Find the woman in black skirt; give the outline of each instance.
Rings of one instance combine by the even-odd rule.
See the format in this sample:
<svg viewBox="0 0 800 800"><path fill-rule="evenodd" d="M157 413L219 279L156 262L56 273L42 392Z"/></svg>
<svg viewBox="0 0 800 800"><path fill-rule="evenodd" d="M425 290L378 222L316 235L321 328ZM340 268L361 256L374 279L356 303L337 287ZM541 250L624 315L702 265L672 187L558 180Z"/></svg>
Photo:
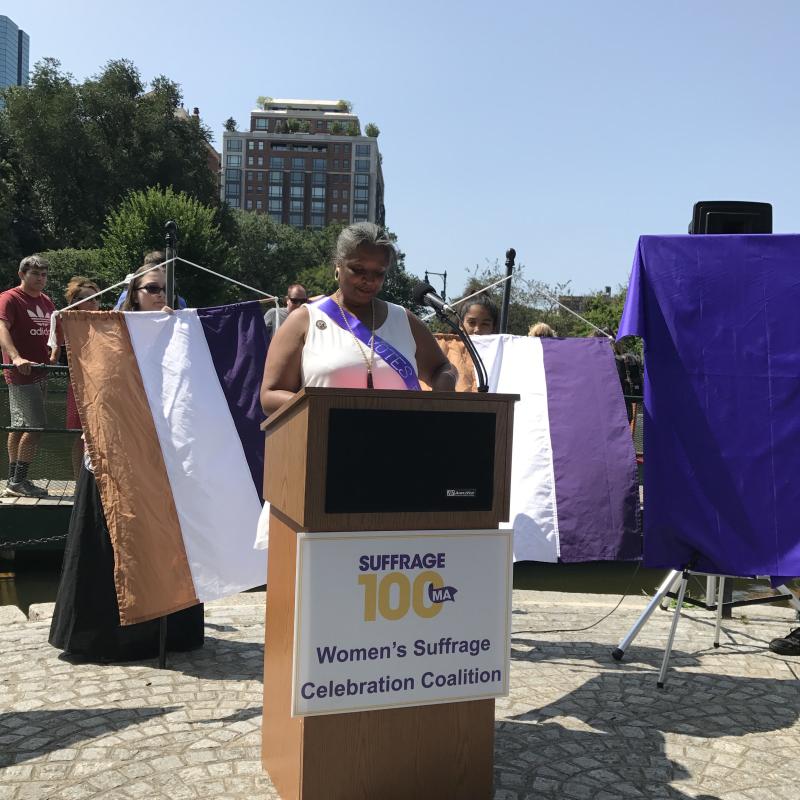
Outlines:
<svg viewBox="0 0 800 800"><path fill-rule="evenodd" d="M159 619L121 627L114 578L114 554L94 474L86 456L78 480L54 614L52 619L49 640L54 647L88 660L113 662L138 660L156 657L159 651ZM202 647L204 638L204 606L200 604L167 616L167 651L183 651ZM164 307L164 270L157 269L134 278L129 289L128 298L134 297L130 310L159 310ZM152 292L153 288L161 288L162 292Z"/></svg>

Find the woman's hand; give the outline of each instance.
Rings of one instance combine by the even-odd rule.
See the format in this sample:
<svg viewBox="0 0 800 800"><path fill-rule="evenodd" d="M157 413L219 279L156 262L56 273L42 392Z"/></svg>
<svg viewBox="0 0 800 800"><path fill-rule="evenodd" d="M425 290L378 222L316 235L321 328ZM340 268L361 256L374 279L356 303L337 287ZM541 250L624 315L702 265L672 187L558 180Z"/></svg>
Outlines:
<svg viewBox="0 0 800 800"><path fill-rule="evenodd" d="M416 356L419 377L434 391L454 391L458 375L456 368L452 366L425 324L409 311L407 311L410 327L417 347Z"/></svg>
<svg viewBox="0 0 800 800"><path fill-rule="evenodd" d="M447 360L433 372L430 385L433 391L455 391L456 384L458 379L458 373L455 367Z"/></svg>

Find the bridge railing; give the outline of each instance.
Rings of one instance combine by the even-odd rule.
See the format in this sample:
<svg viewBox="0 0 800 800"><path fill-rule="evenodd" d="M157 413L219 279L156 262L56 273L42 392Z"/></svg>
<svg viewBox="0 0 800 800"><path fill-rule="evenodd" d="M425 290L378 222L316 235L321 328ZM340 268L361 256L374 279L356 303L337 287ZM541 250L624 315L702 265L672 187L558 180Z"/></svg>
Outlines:
<svg viewBox="0 0 800 800"><path fill-rule="evenodd" d="M35 368L36 377L46 382L46 425L42 428L11 426L8 385L5 379L8 370L17 369L11 365L2 364L3 378L0 382L0 492L5 488L8 475L8 455L7 440L10 432L36 431L41 433L36 454L29 469L28 478L41 487L50 484L56 489L75 481L72 455L76 440L81 436L80 428L68 428L67 423L67 394L69 382L69 369L65 366L43 366Z"/></svg>

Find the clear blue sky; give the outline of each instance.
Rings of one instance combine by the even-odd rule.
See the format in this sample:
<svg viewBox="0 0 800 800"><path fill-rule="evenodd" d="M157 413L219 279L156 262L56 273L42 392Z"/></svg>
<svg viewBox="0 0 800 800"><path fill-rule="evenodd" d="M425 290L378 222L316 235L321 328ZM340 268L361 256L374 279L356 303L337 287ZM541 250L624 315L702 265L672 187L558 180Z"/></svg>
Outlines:
<svg viewBox="0 0 800 800"><path fill-rule="evenodd" d="M469 271L515 247L527 277L553 283L571 280L574 293L625 283L639 233L685 233L695 200L736 199L773 202L775 232L800 231L800 3L790 1L624 2L407 2L402 3L306 2L79 2L18 0L2 2L0 10L31 34L31 61L54 55L78 80L97 72L109 58L132 59L146 80L162 73L182 84L186 107L197 106L219 140L223 120L232 115L243 128L257 96L349 99L363 122L378 123L386 186L387 223L397 234L411 273L448 270L450 296L458 296Z"/></svg>

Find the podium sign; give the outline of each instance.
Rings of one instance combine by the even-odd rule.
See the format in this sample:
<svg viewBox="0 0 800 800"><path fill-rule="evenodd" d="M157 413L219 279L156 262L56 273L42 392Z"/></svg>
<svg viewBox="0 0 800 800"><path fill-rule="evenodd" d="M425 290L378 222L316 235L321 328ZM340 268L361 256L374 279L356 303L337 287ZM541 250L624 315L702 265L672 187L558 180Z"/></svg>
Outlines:
<svg viewBox="0 0 800 800"><path fill-rule="evenodd" d="M509 518L511 447L514 395L321 388L305 387L263 424L266 435L264 497L270 504L262 738L262 761L283 800L401 800L430 797L487 800L492 796L495 697L508 692L512 544L510 531L496 529Z"/></svg>
<svg viewBox="0 0 800 800"><path fill-rule="evenodd" d="M512 570L512 530L487 530L375 532L298 532L292 696L292 716L305 716L373 710L492 698L507 695L509 678Z"/></svg>

